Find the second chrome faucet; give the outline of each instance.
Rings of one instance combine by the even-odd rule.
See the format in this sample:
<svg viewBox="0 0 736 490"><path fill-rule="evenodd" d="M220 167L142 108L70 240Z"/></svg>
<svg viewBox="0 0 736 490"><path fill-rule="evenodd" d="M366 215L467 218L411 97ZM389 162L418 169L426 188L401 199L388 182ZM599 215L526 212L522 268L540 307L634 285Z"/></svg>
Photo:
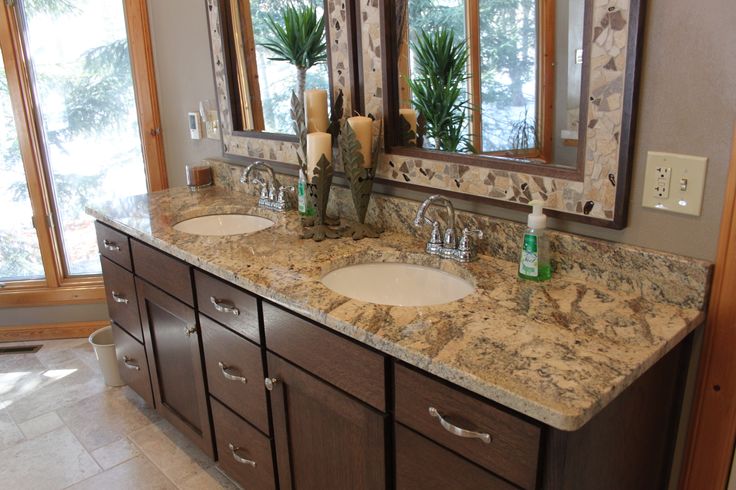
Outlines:
<svg viewBox="0 0 736 490"><path fill-rule="evenodd" d="M461 262L469 262L477 259L477 247L473 240L475 237L482 238L484 234L480 230L464 228L459 242L455 225L455 210L451 201L442 195L431 195L420 205L413 225L419 227L428 223L432 228L431 234L426 246L426 253ZM447 227L442 234L440 223L427 217L427 212L431 205L444 206L447 214Z"/></svg>
<svg viewBox="0 0 736 490"><path fill-rule="evenodd" d="M284 186L278 181L272 168L263 162L258 161L249 165L244 171L240 179L241 183L254 183L260 186L259 206L276 211L286 211L292 208L287 197L287 192L294 192L294 186ZM252 179L250 175L254 172L265 172L270 176L270 181L264 181L260 175Z"/></svg>

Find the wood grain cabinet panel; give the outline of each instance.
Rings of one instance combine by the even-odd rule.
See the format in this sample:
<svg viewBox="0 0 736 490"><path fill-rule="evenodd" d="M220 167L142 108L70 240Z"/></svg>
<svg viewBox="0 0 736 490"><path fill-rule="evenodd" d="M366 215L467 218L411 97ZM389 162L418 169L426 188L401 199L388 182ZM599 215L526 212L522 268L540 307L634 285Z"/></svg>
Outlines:
<svg viewBox="0 0 736 490"><path fill-rule="evenodd" d="M121 377L127 384L132 389L142 397L150 407L155 407L152 391L148 364L144 346L127 332L113 322L112 329L118 363L118 366Z"/></svg>
<svg viewBox="0 0 736 490"><path fill-rule="evenodd" d="M109 314L111 319L142 343L143 339L136 292L133 274L103 256L101 256L101 263L104 283Z"/></svg>
<svg viewBox="0 0 736 490"><path fill-rule="evenodd" d="M205 389L205 381L200 350L200 338L194 310L166 293L136 277L136 282L147 356L151 367L151 380L157 411L181 432L191 439L208 455L214 456L210 425L210 417Z"/></svg>
<svg viewBox="0 0 736 490"><path fill-rule="evenodd" d="M385 412L385 358L381 355L286 311L263 301L264 326L267 348L299 366L380 410Z"/></svg>
<svg viewBox="0 0 736 490"><path fill-rule="evenodd" d="M348 489L381 490L387 488L384 438L385 416L269 352L268 357L269 375L273 381L271 396L279 481L281 490L294 489L344 490Z"/></svg>
<svg viewBox="0 0 736 490"><path fill-rule="evenodd" d="M258 306L256 297L206 273L195 269L194 274L198 308L200 312L239 333L256 343L261 343L259 329Z"/></svg>
<svg viewBox="0 0 736 490"><path fill-rule="evenodd" d="M129 240L128 236L96 220L95 224L98 247L101 255L109 259L128 270L133 272Z"/></svg>
<svg viewBox="0 0 736 490"><path fill-rule="evenodd" d="M269 433L266 393L264 382L264 374L260 347L204 316L200 315L200 320L209 392L242 417L265 433Z"/></svg>
<svg viewBox="0 0 736 490"><path fill-rule="evenodd" d="M536 484L541 428L465 393L400 364L395 365L395 412L396 420L523 488L534 488ZM459 437L446 429L437 415L441 416L448 425L489 435L489 442L476 438ZM436 409L436 415L430 414L430 408Z"/></svg>
<svg viewBox="0 0 736 490"><path fill-rule="evenodd" d="M190 306L194 306L194 295L193 291L190 265L136 240L131 240L131 248L136 275L144 279Z"/></svg>
<svg viewBox="0 0 736 490"><path fill-rule="evenodd" d="M271 440L260 433L215 399L211 400L216 444L218 457L218 465L223 471L244 488L250 490L271 490L276 488Z"/></svg>
<svg viewBox="0 0 736 490"><path fill-rule="evenodd" d="M516 487L424 437L396 423L396 490L512 490Z"/></svg>

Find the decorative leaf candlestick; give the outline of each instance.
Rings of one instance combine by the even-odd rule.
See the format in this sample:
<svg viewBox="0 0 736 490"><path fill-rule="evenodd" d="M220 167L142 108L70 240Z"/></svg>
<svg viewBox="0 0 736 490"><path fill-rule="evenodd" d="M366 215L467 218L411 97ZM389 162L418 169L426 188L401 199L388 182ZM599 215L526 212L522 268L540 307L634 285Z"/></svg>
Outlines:
<svg viewBox="0 0 736 490"><path fill-rule="evenodd" d="M378 144L374 145L371 154L373 160L371 167L365 168L360 144L355 133L350 125L345 121L338 140L346 175L350 185L353 201L357 214L358 222L350 225L344 232L344 236L349 236L356 240L367 238L377 238L384 232L382 228L364 223L370 199L378 157Z"/></svg>
<svg viewBox="0 0 736 490"><path fill-rule="evenodd" d="M313 225L304 227L302 238L308 239L312 239L318 242L330 238L340 238L341 234L336 230L332 229L327 223L327 217L326 213L331 185L333 176L333 164L323 155L318 162L311 179L316 197L316 214Z"/></svg>
<svg viewBox="0 0 736 490"><path fill-rule="evenodd" d="M318 225L337 226L341 223L339 217L331 217L326 214L326 210L328 199L324 199L324 208L320 209L322 195L329 197L329 184L325 195L319 188L318 182L326 179L316 179L309 174L307 158L307 138L308 132L307 116L304 104L293 92L291 103L291 115L294 122L294 130L298 138L300 151L297 151L297 158L300 169L307 178L306 188L307 208L312 210L306 216L302 215L302 226L306 228ZM340 132L340 124L344 111L344 92L340 90L334 100L330 112L330 119L327 131L331 136L335 142ZM329 161L329 178L330 184L332 179L332 165ZM314 170L315 176L321 163L320 161ZM331 236L324 236L331 239Z"/></svg>

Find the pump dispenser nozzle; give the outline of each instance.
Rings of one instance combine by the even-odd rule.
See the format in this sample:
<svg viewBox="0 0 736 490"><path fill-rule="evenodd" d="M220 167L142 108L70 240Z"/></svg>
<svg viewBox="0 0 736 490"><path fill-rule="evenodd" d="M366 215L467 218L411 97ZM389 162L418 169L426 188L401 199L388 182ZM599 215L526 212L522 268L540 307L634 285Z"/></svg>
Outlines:
<svg viewBox="0 0 736 490"><path fill-rule="evenodd" d="M532 213L529 214L527 224L529 228L536 229L545 229L547 224L547 217L543 213L544 202L540 200L534 200L528 203L532 206Z"/></svg>

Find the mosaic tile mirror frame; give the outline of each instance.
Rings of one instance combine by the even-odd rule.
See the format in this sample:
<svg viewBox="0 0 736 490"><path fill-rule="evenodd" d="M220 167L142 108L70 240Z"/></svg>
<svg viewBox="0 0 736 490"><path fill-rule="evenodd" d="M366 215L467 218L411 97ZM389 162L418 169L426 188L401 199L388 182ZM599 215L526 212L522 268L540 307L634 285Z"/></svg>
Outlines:
<svg viewBox="0 0 736 490"><path fill-rule="evenodd" d="M548 215L621 230L626 226L641 48L644 4L642 0L585 0L585 41L582 91L586 102L581 122L585 147L576 169L489 160L478 162L460 155L450 155L440 159L428 152L421 154L394 145L395 121L390 118L385 120L386 137L377 172L378 180L386 184L513 208L528 209L527 203L534 199L544 200ZM333 95L341 89L345 96L345 115L356 111L369 113L382 118L398 107L391 84L395 71L388 64L393 58L389 48L393 34L386 26L393 25L394 0L326 0L329 59ZM296 171L296 140L277 140L234 132L218 0L207 0L213 64L225 155L266 160L278 164L279 169ZM339 172L342 166L336 161L336 168Z"/></svg>

